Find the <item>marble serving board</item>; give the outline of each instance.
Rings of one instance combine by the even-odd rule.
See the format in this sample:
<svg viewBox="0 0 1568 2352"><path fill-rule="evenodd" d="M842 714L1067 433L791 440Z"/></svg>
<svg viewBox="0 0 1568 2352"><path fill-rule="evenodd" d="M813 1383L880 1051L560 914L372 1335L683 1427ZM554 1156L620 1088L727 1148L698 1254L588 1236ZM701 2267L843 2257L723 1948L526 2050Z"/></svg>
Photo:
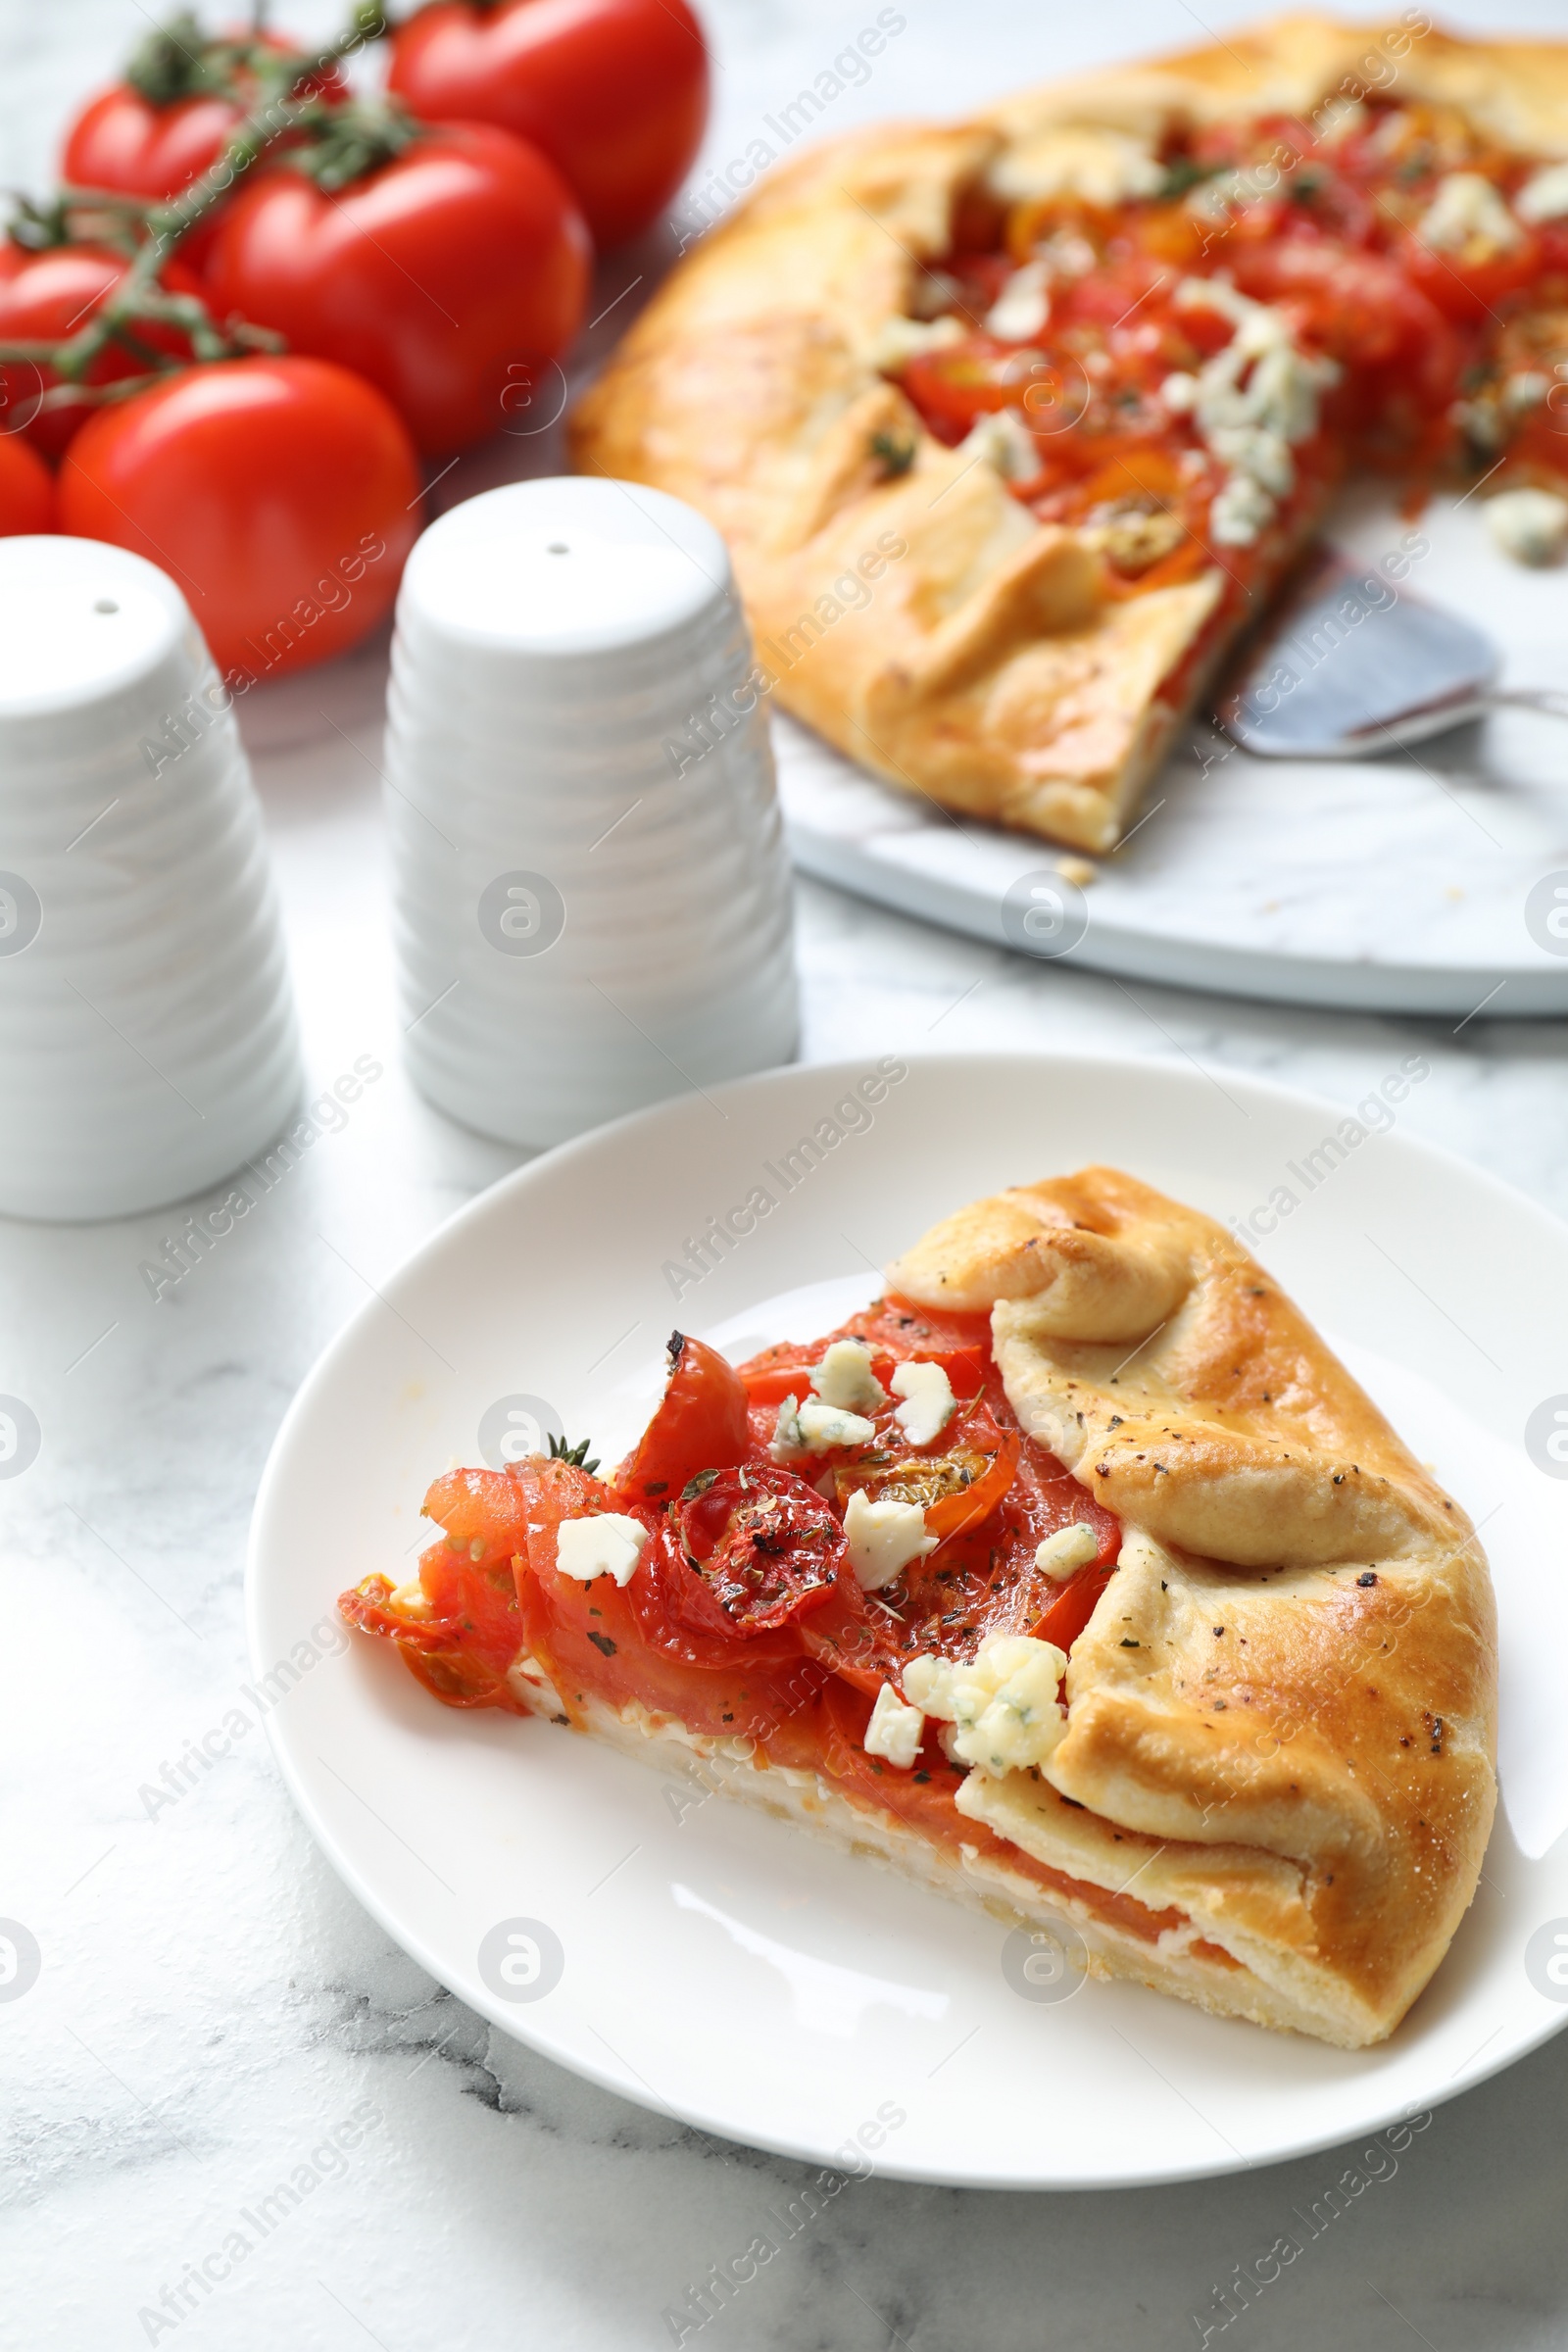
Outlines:
<svg viewBox="0 0 1568 2352"><path fill-rule="evenodd" d="M1504 710L1404 752L1363 761L1275 761L1249 757L1200 715L1149 792L1140 821L1084 891L1059 879L1056 846L956 816L866 772L789 718L775 717L775 745L788 833L799 869L933 922L1017 948L1035 878L1045 880L1054 919L1033 924L1038 953L1115 974L1265 999L1365 1011L1502 1017L1568 1013L1568 940L1547 927L1557 876L1568 904L1568 721ZM1406 589L1481 623L1497 643L1504 686L1560 686L1568 669L1568 569L1527 571L1495 551L1486 527L1481 493L1437 499L1412 522L1379 493L1355 492L1335 509L1327 535L1362 562L1400 568Z"/></svg>

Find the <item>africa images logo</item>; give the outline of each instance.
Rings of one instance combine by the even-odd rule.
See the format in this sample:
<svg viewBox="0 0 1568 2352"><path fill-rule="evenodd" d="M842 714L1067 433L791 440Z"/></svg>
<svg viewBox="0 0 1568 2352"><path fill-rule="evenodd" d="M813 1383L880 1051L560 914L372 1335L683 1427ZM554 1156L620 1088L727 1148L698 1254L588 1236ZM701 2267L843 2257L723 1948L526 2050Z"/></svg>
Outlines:
<svg viewBox="0 0 1568 2352"><path fill-rule="evenodd" d="M1525 1448L1532 1463L1546 1476L1556 1479L1568 1479L1568 1394L1558 1394L1544 1399L1531 1413L1526 1423L1524 1437Z"/></svg>
<svg viewBox="0 0 1568 2352"><path fill-rule="evenodd" d="M1530 1982L1537 1991L1555 2003L1568 2005L1568 1919L1555 1919L1543 1924L1530 1937L1525 1953L1525 1969Z"/></svg>

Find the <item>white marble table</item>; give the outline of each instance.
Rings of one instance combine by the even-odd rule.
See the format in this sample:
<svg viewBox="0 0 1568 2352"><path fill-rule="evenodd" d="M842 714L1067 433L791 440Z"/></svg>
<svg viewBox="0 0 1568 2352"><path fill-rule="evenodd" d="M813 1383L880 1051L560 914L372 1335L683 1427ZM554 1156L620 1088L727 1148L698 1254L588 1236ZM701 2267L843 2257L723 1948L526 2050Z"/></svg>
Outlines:
<svg viewBox="0 0 1568 2352"><path fill-rule="evenodd" d="M195 1744L242 1704L241 1554L256 1478L286 1401L323 1341L404 1251L515 1158L453 1128L413 1096L401 1074L388 972L375 751L384 650L374 645L335 672L309 674L247 710L288 917L313 1094L367 1053L387 1074L248 1222L156 1305L137 1272L174 1219L67 1229L0 1224L0 1389L33 1402L44 1444L27 1474L0 1484L3 1557L1 1914L24 1922L43 1951L38 1983L0 2009L4 2219L0 2342L21 2352L96 2352L170 2340L223 2352L542 2346L635 2352L676 2340L663 2313L801 2185L802 2168L719 2144L586 2086L486 2028L393 1948L334 1880L292 1810L254 1721L210 1767ZM1266 2291L1225 2325L1213 2291L1307 2216L1356 2149L1213 2183L1091 2197L995 2197L864 2181L848 2188L701 2337L753 2352L1082 2348L1111 2352L1216 2341L1251 2347L1548 2347L1568 2335L1568 2244L1562 2227L1565 2039L1438 2115ZM1404 1023L1285 1011L1039 967L804 884L799 923L808 1054L1041 1045L1096 1046L1276 1075L1349 1103L1415 1044L1434 1068L1406 1114L1412 1128L1568 1211L1568 1047L1560 1025ZM1199 33L1183 0L1132 0L1098 14L907 0L908 27L838 117L964 101L1052 66ZM0 177L40 182L55 122L144 24L136 0L0 5ZM721 0L715 163L743 149L755 123L875 14L796 0ZM303 2165L309 2193L264 2231L239 2219ZM517 465L508 448L464 461L441 497L481 488ZM1516 19L1568 31L1563 7L1518 5ZM326 2136L358 2113L346 2155Z"/></svg>

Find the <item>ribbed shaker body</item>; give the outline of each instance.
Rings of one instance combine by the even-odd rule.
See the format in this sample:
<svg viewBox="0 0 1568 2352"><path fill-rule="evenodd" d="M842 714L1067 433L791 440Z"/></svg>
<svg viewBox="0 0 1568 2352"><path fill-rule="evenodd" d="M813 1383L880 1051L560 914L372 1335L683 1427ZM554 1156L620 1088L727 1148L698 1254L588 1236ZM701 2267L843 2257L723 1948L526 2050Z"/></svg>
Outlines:
<svg viewBox="0 0 1568 2352"><path fill-rule="evenodd" d="M0 1212L65 1221L132 1213L190 1195L221 1179L277 1133L299 1092L301 1074L281 931L257 802L228 700L177 588L143 559L95 541L0 539Z"/></svg>
<svg viewBox="0 0 1568 2352"><path fill-rule="evenodd" d="M798 1040L790 886L764 714L749 687L751 644L721 540L693 511L658 492L593 478L511 485L452 510L416 546L400 599L388 710L386 808L393 852L396 936L411 1074L427 1097L463 1123L512 1142L546 1145L658 1099L789 1059Z"/></svg>

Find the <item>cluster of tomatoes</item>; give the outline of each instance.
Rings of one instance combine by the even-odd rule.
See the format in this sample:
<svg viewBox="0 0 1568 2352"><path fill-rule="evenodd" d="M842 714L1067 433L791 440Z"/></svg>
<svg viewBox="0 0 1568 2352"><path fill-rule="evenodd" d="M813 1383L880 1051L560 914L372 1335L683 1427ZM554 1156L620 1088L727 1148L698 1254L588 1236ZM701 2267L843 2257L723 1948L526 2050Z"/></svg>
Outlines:
<svg viewBox="0 0 1568 2352"><path fill-rule="evenodd" d="M270 31L208 36L187 17L144 44L122 80L90 101L69 129L62 154L63 194L48 210L24 206L0 251L0 533L56 529L128 546L169 570L185 592L221 671L237 686L343 651L382 618L420 519L421 459L444 460L501 430L528 432L551 420L565 401L560 363L583 323L595 252L628 242L658 219L685 176L707 121L708 62L702 32L685 0L437 0L395 24L368 4L340 41L313 54ZM385 95L358 93L339 68L374 40L388 52Z"/></svg>

